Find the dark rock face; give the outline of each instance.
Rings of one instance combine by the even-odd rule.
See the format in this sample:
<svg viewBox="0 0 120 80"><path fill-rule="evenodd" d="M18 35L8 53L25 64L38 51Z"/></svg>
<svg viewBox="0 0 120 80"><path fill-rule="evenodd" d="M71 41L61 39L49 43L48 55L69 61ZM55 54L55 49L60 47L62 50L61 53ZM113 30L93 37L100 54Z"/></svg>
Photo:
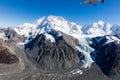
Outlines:
<svg viewBox="0 0 120 80"><path fill-rule="evenodd" d="M14 49L10 47L12 47L17 46L15 45L19 42L25 41L25 37L23 36L18 35L14 30L13 28L0 28L0 32L5 34L6 39L5 40L1 38L0 41L0 63L6 64L10 64L18 62L19 60L17 56L11 52L10 51Z"/></svg>
<svg viewBox="0 0 120 80"><path fill-rule="evenodd" d="M15 40L13 39L17 40L18 40L18 39L22 41L26 39L24 36L17 34L13 28L11 27L7 27L9 28L0 28L0 33L4 33L6 38L8 38L10 40Z"/></svg>
<svg viewBox="0 0 120 80"><path fill-rule="evenodd" d="M0 53L0 65L1 63L4 64L10 64L18 62L19 60L16 56L8 52L7 49L5 50L1 50Z"/></svg>
<svg viewBox="0 0 120 80"><path fill-rule="evenodd" d="M1 29L1 31L5 33L5 37L9 40L6 40L7 43L14 44L12 43L17 44L19 42L24 42L26 38L24 36L20 35L17 34L13 29L14 28L4 28L6 29Z"/></svg>
<svg viewBox="0 0 120 80"><path fill-rule="evenodd" d="M15 63L19 61L18 57L15 55L10 53L8 49L2 44L0 44L0 65L1 63L4 64L11 64Z"/></svg>
<svg viewBox="0 0 120 80"><path fill-rule="evenodd" d="M11 39L17 35L15 31L10 28L6 28L8 29L4 29L5 34L8 39Z"/></svg>
<svg viewBox="0 0 120 80"><path fill-rule="evenodd" d="M49 40L46 40L44 34L40 34L42 35L38 35L33 39L31 39L29 43L25 44L25 50L28 57L34 64L37 64L37 68L38 67L49 70L59 70L69 68L76 64L78 64L80 59L79 58L78 54L81 54L79 53L67 43L66 42L63 37L63 36L56 37L56 42L51 43Z"/></svg>
<svg viewBox="0 0 120 80"><path fill-rule="evenodd" d="M120 56L120 44L119 44L116 42L112 42L105 45L103 45L106 41L107 39L104 37L105 38L101 37L97 37L93 39L93 44L91 45L94 49L95 47L95 52L91 53L91 56L92 58L101 69L104 74L107 75L113 75L120 74L120 58L119 60ZM102 39L97 43L96 41L99 39Z"/></svg>

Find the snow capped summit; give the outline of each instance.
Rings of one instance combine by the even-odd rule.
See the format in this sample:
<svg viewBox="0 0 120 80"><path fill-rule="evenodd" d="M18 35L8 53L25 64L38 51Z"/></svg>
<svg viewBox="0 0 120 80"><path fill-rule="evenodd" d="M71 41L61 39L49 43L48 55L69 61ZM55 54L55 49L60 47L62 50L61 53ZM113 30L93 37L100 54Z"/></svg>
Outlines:
<svg viewBox="0 0 120 80"><path fill-rule="evenodd" d="M16 32L20 35L29 36L29 32L31 32L32 31L34 27L33 28L34 24L29 23L25 23L22 25L20 25L17 27L12 28L16 31L14 32Z"/></svg>
<svg viewBox="0 0 120 80"><path fill-rule="evenodd" d="M110 29L112 25L111 25L108 23L104 23L104 22L100 20L101 21L95 22L92 24L86 25L82 27L82 30L84 34L95 36L102 36L111 34L111 30Z"/></svg>
<svg viewBox="0 0 120 80"><path fill-rule="evenodd" d="M100 36L115 34L119 34L118 33L120 34L120 26L118 25L112 25L101 20L97 22L95 22L91 24L83 26L77 25L76 23L72 22L70 22L66 20L62 17L58 16L56 16L50 15L52 16L44 17L43 17L39 19L34 23L30 24L32 23L25 23L22 25L17 26L19 27L14 27L14 29L19 35L23 35L27 37L28 37L30 32L31 32L35 33L40 31L40 32L45 33L43 32L48 32L52 29L57 30L55 31L60 31L66 34L70 35L74 34L79 35L77 34L82 35L80 34L85 35L89 35L93 37ZM38 30L39 28L39 31Z"/></svg>
<svg viewBox="0 0 120 80"><path fill-rule="evenodd" d="M65 21L65 19L63 17L59 16L55 16L51 15L50 17L49 15L47 19L52 22L55 21Z"/></svg>
<svg viewBox="0 0 120 80"><path fill-rule="evenodd" d="M81 28L82 27L72 22L70 22L66 21L63 17L55 16L48 16L47 20L43 22L46 23L45 25L48 24L49 26L49 28L59 31L63 32L64 33L69 34L69 35L73 33L78 33L78 34L82 33ZM44 27L46 26L42 26ZM48 27L48 26L47 25L47 27Z"/></svg>
<svg viewBox="0 0 120 80"><path fill-rule="evenodd" d="M38 26L42 23L45 18L46 17L43 17L39 19L34 23L24 23L23 25L19 25L19 26L12 28L20 35L25 35L23 36L28 37L30 32L35 32Z"/></svg>
<svg viewBox="0 0 120 80"><path fill-rule="evenodd" d="M104 26L105 23L101 20L97 22L99 23L98 24L102 26Z"/></svg>
<svg viewBox="0 0 120 80"><path fill-rule="evenodd" d="M81 26L80 26L75 23L66 21L63 17L57 16L50 16L46 17L43 17L39 19L34 23L33 24L29 23L24 23L24 24L17 27L14 27L14 29L18 34L26 36L26 37L29 36L30 31L31 32L36 32L39 30L37 29L42 30L39 32L49 32L49 30L53 29L57 31L60 31L64 33L69 34L69 35L73 33L80 34L82 33L81 28Z"/></svg>
<svg viewBox="0 0 120 80"><path fill-rule="evenodd" d="M43 21L45 18L46 17L43 17L39 19L36 21L36 26L40 25Z"/></svg>

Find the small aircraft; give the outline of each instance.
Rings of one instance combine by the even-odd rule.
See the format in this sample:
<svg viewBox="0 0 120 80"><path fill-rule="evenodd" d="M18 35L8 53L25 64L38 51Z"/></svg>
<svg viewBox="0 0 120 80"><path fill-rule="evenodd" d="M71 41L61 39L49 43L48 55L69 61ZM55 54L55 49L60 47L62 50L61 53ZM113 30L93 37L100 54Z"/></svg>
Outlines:
<svg viewBox="0 0 120 80"><path fill-rule="evenodd" d="M95 6L97 6L96 3L99 2L104 3L104 0L85 0L84 2L80 2L81 6L83 4L91 4Z"/></svg>

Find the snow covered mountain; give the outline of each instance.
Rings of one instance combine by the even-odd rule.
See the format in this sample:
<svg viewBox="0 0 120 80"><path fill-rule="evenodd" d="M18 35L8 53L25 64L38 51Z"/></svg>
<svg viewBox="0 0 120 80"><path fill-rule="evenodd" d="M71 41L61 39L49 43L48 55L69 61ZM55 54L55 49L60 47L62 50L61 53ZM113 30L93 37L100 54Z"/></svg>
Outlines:
<svg viewBox="0 0 120 80"><path fill-rule="evenodd" d="M97 21L99 22L95 22L92 24L86 25L82 27L82 30L84 34L97 36L110 35L111 34L111 30L110 30L112 25L108 24L110 23L105 23L102 21Z"/></svg>
<svg viewBox="0 0 120 80"><path fill-rule="evenodd" d="M92 24L86 25L82 27L83 34L91 35L95 36L99 36L110 35L120 34L120 26L118 25L112 25L108 23L106 23L102 21L97 21L99 22L95 22Z"/></svg>
<svg viewBox="0 0 120 80"><path fill-rule="evenodd" d="M78 25L72 22L70 22L66 21L63 17L55 16L49 16L46 18L44 17L37 20L34 24L28 23L26 23L17 27L14 27L14 29L18 34L28 36L29 34L29 32L33 31L31 32L36 32L36 30L40 29L44 32L48 32L49 30L53 28L54 29L60 31L61 31L68 34L75 33L79 33L80 35L81 31L81 26ZM44 27L45 26L47 27Z"/></svg>
<svg viewBox="0 0 120 80"><path fill-rule="evenodd" d="M108 23L106 23L100 20L100 21L92 23L92 24L82 26L75 24L77 23L70 22L66 20L62 17L58 16L49 16L47 17L43 17L39 19L34 23L25 23L22 25L20 25L16 27L14 27L14 29L18 34L23 35L27 37L28 37L30 32L37 32L35 31L39 28L40 30L41 28L43 32L47 32L49 30L53 28L54 29L58 31L60 31L67 34L80 34L84 35L83 34L85 35L98 36L111 35L120 34L120 26L118 25L112 25ZM43 27L45 26L47 25L47 26L44 30Z"/></svg>
<svg viewBox="0 0 120 80"><path fill-rule="evenodd" d="M92 43L90 40L91 38L101 36L110 35L114 34L119 33L120 26L116 25L113 25L113 26L108 23L104 23L103 21L96 22L92 24L84 26L83 27L72 22L69 22L62 17L58 16L47 16L49 17L45 17L41 18L34 23L35 24L26 23L17 27L14 27L14 29L19 35L23 35L27 37L30 37L26 40L25 44L28 44L32 39L36 38L36 36L43 34L45 35L46 39L51 41L52 43L56 42L56 37L64 36L62 35L65 34L70 36L79 41L78 42L78 43L73 45L71 45L79 51L82 52L85 57L85 60L82 62L84 62L83 67L88 68L86 67L90 67L90 66L93 61L90 56L90 53L94 51L94 49L88 45ZM116 38L111 37L113 38L108 38L108 42L106 43L110 43L116 41L120 42L118 41L120 41L119 39L115 37ZM67 41L68 43L68 40Z"/></svg>
<svg viewBox="0 0 120 80"><path fill-rule="evenodd" d="M84 74L88 77L92 75L97 75L99 78L99 80L103 80L103 75L102 72L106 75L110 75L109 76L114 74L118 76L115 80L119 80L120 70L120 59L119 61L120 55L120 26L118 25L112 25L108 23L106 23L102 21L95 22L92 24L87 25L83 26L77 25L76 23L67 21L63 17L57 16L49 16L47 17L43 17L39 19L34 23L25 23L16 27L12 27L4 29L0 29L0 38L14 47L16 46L18 49L19 53L24 52L22 53L26 55L30 62L32 62L33 66L37 67L40 71L46 72L51 74L51 72L53 73L58 71L58 73L62 72L62 76L64 72L65 77L72 76L72 77L77 76L78 76L84 79L88 79ZM87 71L87 69L91 70L92 71ZM104 80L108 80L108 78L104 79ZM99 68L101 71L98 72ZM97 80L96 78L92 80ZM84 76L79 76L79 75L83 75ZM74 78L74 80L78 80L76 79ZM96 64L97 66L94 65ZM90 78L91 79L94 77Z"/></svg>
<svg viewBox="0 0 120 80"><path fill-rule="evenodd" d="M32 33L29 37L29 39L25 41L27 42L24 44L28 44L31 40L29 40L30 39L37 38L35 37L41 34L44 34L46 38L47 39L51 41L52 42L56 42L57 38L55 37L59 37L65 35L65 34L70 36L73 37L73 38L78 40L78 43L73 45L72 46L81 52L85 55L85 59L84 62L83 67L88 68L86 67L90 67L91 63L93 62L91 58L90 57L89 53L94 50L91 48L86 40L86 36L83 35L81 30L81 26L78 25L72 22L70 22L66 21L63 17L55 16L47 16L49 17L40 19L39 24L40 25L32 24L33 26ZM27 29L23 24L23 26L22 29L18 29L14 28L15 31L17 31L15 32L20 31L21 33L23 28L23 32L26 29L27 31L25 32L30 31L28 32L32 31L30 29L31 25L30 24L28 28ZM69 40L65 41L71 44L72 43L67 41ZM17 33L21 35L23 35L19 33L19 32ZM23 27L25 27L25 28L24 30ZM25 35L27 34L24 35L26 36L29 34Z"/></svg>

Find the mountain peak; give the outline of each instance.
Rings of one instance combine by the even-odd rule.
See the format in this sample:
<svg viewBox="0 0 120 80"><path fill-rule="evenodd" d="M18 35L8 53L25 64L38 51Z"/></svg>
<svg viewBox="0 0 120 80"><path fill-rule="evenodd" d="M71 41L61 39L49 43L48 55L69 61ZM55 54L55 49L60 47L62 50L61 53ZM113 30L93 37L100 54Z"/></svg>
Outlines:
<svg viewBox="0 0 120 80"><path fill-rule="evenodd" d="M101 20L97 21L99 22L95 22L91 25L93 25L93 27L103 27L105 24L105 22Z"/></svg>
<svg viewBox="0 0 120 80"><path fill-rule="evenodd" d="M104 26L105 23L103 22L105 21L99 20L98 23L99 25Z"/></svg>
<svg viewBox="0 0 120 80"><path fill-rule="evenodd" d="M14 29L17 33L21 35L25 35L26 37L29 36L29 32L32 32L30 31L34 32L38 29L40 29L44 32L48 32L48 30L54 29L55 31L59 31L69 35L74 34L72 33L78 34L82 34L82 33L86 35L100 36L107 35L111 35L112 33L116 34L117 33L115 32L120 33L119 30L119 26L117 25L112 25L108 23L103 22L105 21L100 20L97 22L95 22L91 24L83 26L77 25L76 23L70 22L63 18L64 17L51 15L49 16L40 18L34 23L24 23L24 24L17 27L14 27Z"/></svg>
<svg viewBox="0 0 120 80"><path fill-rule="evenodd" d="M53 15L49 16L43 20L39 26L37 28L41 30L43 31L41 32L48 32L52 29L53 30L62 32L68 34L68 35L74 32L75 33L81 33L81 32L80 28L82 27L72 22L69 22L62 17L58 16L51 16Z"/></svg>
<svg viewBox="0 0 120 80"><path fill-rule="evenodd" d="M44 19L45 21L46 17L41 17L43 18L39 18L36 22L37 25L40 25L43 21Z"/></svg>
<svg viewBox="0 0 120 80"><path fill-rule="evenodd" d="M64 18L60 16L55 16L51 15L46 18L51 21L52 20L62 20L60 21L66 20Z"/></svg>

